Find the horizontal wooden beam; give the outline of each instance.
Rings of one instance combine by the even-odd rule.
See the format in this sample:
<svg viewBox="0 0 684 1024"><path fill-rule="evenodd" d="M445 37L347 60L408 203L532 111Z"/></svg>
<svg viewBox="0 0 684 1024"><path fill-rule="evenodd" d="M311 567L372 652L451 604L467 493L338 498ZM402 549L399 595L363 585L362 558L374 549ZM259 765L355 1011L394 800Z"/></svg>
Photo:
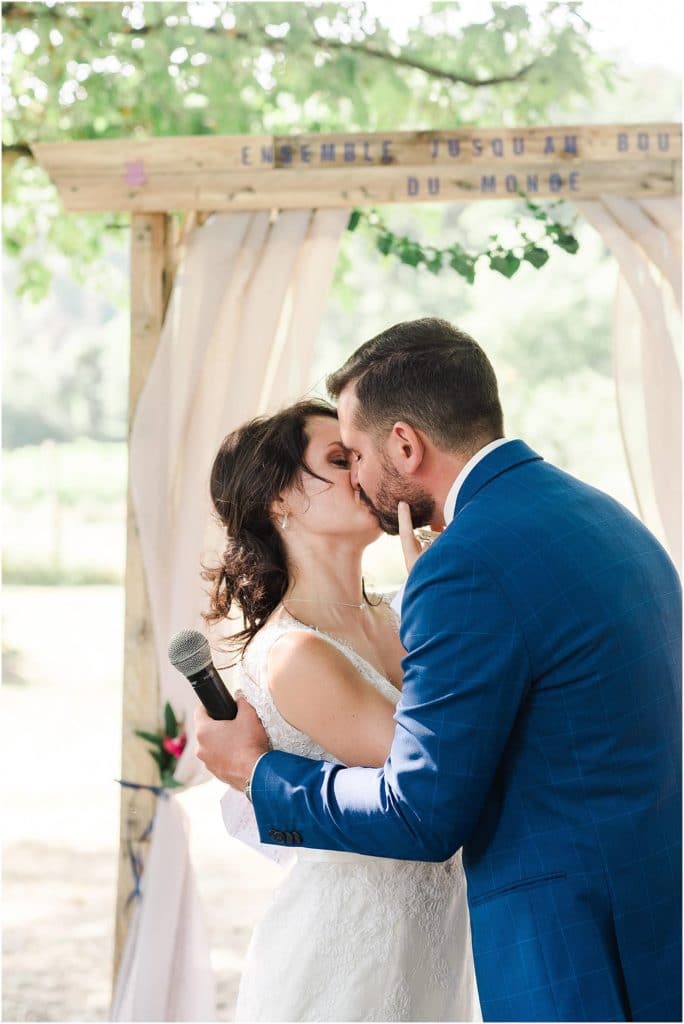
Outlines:
<svg viewBox="0 0 684 1024"><path fill-rule="evenodd" d="M632 164L603 162L555 169L547 165L440 168L384 168L296 171L275 170L255 175L248 173L205 173L189 176L152 174L143 187L104 180L96 184L86 176L73 175L59 190L67 211L127 210L136 212L172 210L256 210L276 208L348 208L365 205L493 199L515 199L522 193L532 198L594 199L605 193L629 197L677 195L681 190L678 161L637 161Z"/></svg>
<svg viewBox="0 0 684 1024"><path fill-rule="evenodd" d="M245 145L259 150L273 146L273 136L222 136L158 137L143 139L80 140L50 143L33 143L32 152L54 177L64 177L78 170L95 176L138 178L148 168L157 172L171 174L218 170L223 172L244 169L243 152Z"/></svg>
<svg viewBox="0 0 684 1024"><path fill-rule="evenodd" d="M681 124L655 124L574 126L334 135L189 137L35 144L35 154L51 175L67 210L87 211L127 210L140 212L179 209L210 210L252 210L274 207L315 207L514 197L521 191L533 197L594 198L603 193L635 196L677 194L680 188Z"/></svg>

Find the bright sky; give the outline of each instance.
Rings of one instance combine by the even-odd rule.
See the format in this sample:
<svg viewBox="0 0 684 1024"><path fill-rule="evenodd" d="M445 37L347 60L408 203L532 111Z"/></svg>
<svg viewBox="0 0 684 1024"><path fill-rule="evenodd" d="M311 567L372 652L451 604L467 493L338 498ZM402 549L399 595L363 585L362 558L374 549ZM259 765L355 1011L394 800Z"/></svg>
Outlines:
<svg viewBox="0 0 684 1024"><path fill-rule="evenodd" d="M684 45L684 3L680 0L584 0L581 10L594 29L596 50L608 53L623 53L629 60L642 65L659 65L675 71L682 72ZM429 7L428 0L368 0L369 9L380 17L400 36L407 26L413 23L418 15ZM453 6L465 23L476 20L485 20L492 6L487 0L461 0ZM541 11L548 5L542 0L525 0L524 5L533 12Z"/></svg>
<svg viewBox="0 0 684 1024"><path fill-rule="evenodd" d="M683 64L682 55L684 51L684 6L679 0L591 0L585 0L584 7L587 19L595 27L596 49L623 52L636 64L659 65L681 73Z"/></svg>

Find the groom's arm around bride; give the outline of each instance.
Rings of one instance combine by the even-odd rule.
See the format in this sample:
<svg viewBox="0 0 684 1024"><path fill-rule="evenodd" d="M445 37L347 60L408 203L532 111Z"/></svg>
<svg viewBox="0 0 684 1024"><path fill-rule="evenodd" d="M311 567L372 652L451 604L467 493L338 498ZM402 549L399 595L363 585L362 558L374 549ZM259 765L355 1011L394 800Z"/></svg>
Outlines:
<svg viewBox="0 0 684 1024"><path fill-rule="evenodd" d="M406 859L443 860L463 846L478 987L485 1020L681 1020L680 583L668 555L642 524L617 502L547 463L522 441L505 441L494 373L479 345L443 321L425 320L398 325L362 346L331 379L343 440L355 457L354 482L389 530L398 500L408 500L416 524L445 529L411 571L402 606L403 688L390 755L383 769L344 768L275 751L259 758L252 779L252 798L262 840L297 830L307 846ZM251 758L233 744L235 723L225 725L226 758L208 767L230 782Z"/></svg>

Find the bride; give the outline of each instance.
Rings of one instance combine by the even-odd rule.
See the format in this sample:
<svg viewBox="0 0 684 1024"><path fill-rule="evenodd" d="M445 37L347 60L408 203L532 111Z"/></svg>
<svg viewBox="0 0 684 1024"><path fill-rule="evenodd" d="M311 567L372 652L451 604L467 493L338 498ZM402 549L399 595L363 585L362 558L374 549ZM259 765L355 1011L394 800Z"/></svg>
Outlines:
<svg viewBox="0 0 684 1024"><path fill-rule="evenodd" d="M401 692L403 651L394 614L386 600L367 596L361 574L362 551L382 533L378 521L351 485L348 454L341 442L335 410L324 402L307 400L268 418L255 419L225 438L211 471L211 499L228 538L221 565L204 571L212 586L208 622L226 619L234 602L242 612L245 627L228 641L239 654L240 689L258 713L274 748L352 766L383 767L396 729L393 714ZM252 936L238 993L236 1021L480 1021L461 853L442 863L416 862L302 848L295 832L289 838L295 858Z"/></svg>

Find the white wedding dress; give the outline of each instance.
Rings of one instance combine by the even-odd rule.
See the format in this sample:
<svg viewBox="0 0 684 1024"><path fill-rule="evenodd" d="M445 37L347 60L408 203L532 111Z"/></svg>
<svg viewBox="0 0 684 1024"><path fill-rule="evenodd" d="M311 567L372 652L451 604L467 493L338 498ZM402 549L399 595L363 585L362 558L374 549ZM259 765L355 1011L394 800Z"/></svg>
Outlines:
<svg viewBox="0 0 684 1024"><path fill-rule="evenodd" d="M444 864L396 860L339 852L262 846L290 859L286 872L251 939L238 993L236 1021L482 1021L473 965L465 880L460 852ZM266 625L253 640L240 667L240 689L258 712L274 748L321 760L337 760L282 718L272 701L265 677L268 653L275 640L290 630L313 629L286 614L281 620ZM342 640L319 633L348 657L363 677L396 704L401 693Z"/></svg>

